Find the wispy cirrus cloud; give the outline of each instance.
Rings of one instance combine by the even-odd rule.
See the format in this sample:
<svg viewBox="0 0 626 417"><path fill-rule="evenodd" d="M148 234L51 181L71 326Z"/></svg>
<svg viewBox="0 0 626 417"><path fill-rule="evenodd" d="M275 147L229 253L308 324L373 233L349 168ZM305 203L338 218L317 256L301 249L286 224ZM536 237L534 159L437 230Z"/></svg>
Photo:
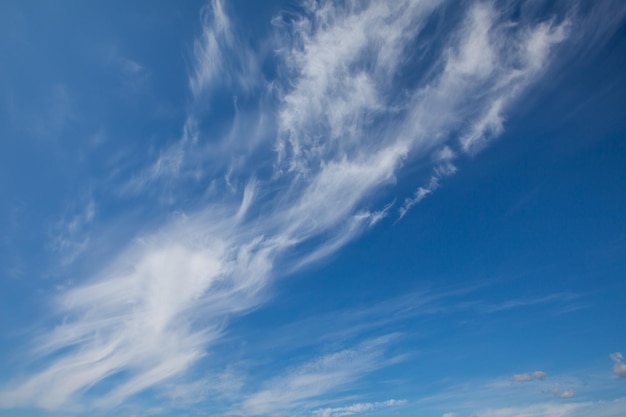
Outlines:
<svg viewBox="0 0 626 417"><path fill-rule="evenodd" d="M425 162L431 173L425 185L400 208L400 216L438 187L441 179L456 172L452 160L478 151L504 130L505 114L520 95L542 75L555 48L565 41L572 28L569 19L561 16L539 21L529 18L516 21L498 3L470 2L462 6L460 23L440 28L448 34L441 45L430 44L423 31L436 11L450 6L444 1L349 2L306 2L299 13L274 18L277 78L267 83L258 72L260 57L253 54L221 1L214 0L202 10L202 30L194 45L194 63L188 83L194 100L201 104L218 85L234 93L257 94L256 102L244 109L235 104L231 130L217 139L199 123L194 109L188 114L181 139L165 148L137 174L121 182L121 192L145 193L187 180L210 191L211 198L192 205L174 199L180 214L120 245L120 250L110 263L55 299L57 326L38 337L37 357L47 359L0 392L0 407L34 406L51 409L79 406L105 409L117 406L137 394L168 383L173 377L182 377L220 341L231 318L255 310L267 300L274 280L331 254L381 220L391 208L389 192L404 166ZM330 392L344 389L360 377L389 363L380 338L306 362L270 379L240 403L240 413L276 415L302 409L319 409ZM420 62L412 53L421 41L437 51L432 61ZM407 88L403 80L418 71L425 74ZM201 170L217 157L207 150L217 149L220 159L214 169ZM242 122L243 113L254 114Z"/></svg>
<svg viewBox="0 0 626 417"><path fill-rule="evenodd" d="M581 294L566 292L564 293L557 293L536 297L522 297L499 303L494 303L484 306L483 309L486 313L492 313L514 309L529 306L549 304L559 304L566 308L582 298Z"/></svg>
<svg viewBox="0 0 626 417"><path fill-rule="evenodd" d="M81 253L87 249L89 242L89 236L87 232L89 225L93 222L96 212L96 206L93 198L89 197L87 201L81 202L82 206L74 210L71 215L67 216L56 223L53 231L52 246L53 250L59 254L61 258L61 264L66 266L74 261Z"/></svg>
<svg viewBox="0 0 626 417"><path fill-rule="evenodd" d="M194 43L193 53L195 61L192 70L189 85L193 95L197 98L218 86L228 86L247 92L259 82L259 71L257 58L247 46L239 37L239 33L227 13L226 6L222 0L212 0L202 8L201 17L203 22L201 34Z"/></svg>
<svg viewBox="0 0 626 417"><path fill-rule="evenodd" d="M346 390L349 384L369 373L386 366L391 360L385 358L384 350L392 338L388 336L366 341L353 348L342 350L327 354L300 365L264 383L261 389L248 395L236 412L245 415L286 415L303 410L311 409L324 403L322 399L324 395L331 394L336 395ZM339 415L333 411L328 415Z"/></svg>
<svg viewBox="0 0 626 417"><path fill-rule="evenodd" d="M405 405L409 402L405 400L398 400L392 399L387 401L364 403L358 403L347 406L330 408L324 408L313 411L313 415L317 417L341 417L371 412L372 411L383 408L394 407Z"/></svg>
<svg viewBox="0 0 626 417"><path fill-rule="evenodd" d="M535 371L530 373L516 374L512 377L512 380L516 382L527 382L535 380L543 380L547 378L547 373L543 371Z"/></svg>

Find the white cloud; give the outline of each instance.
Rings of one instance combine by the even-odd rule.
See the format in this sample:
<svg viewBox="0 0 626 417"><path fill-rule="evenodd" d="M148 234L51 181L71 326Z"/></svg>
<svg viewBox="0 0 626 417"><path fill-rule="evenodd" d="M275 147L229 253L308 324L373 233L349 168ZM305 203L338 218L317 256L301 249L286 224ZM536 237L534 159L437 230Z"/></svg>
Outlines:
<svg viewBox="0 0 626 417"><path fill-rule="evenodd" d="M155 160L139 172L134 174L120 186L118 191L122 194L138 194L148 192L150 186L154 186L161 192L170 190L181 183L177 182L183 177L189 176L194 167L187 167L187 165L193 165L190 159L191 149L198 139L198 134L196 122L193 116L189 116L183 126L181 139L162 150L161 150Z"/></svg>
<svg viewBox="0 0 626 417"><path fill-rule="evenodd" d="M548 376L546 372L540 371L536 371L529 373L517 374L512 377L512 380L516 382L527 382L535 380L544 380Z"/></svg>
<svg viewBox="0 0 626 417"><path fill-rule="evenodd" d="M510 33L510 26L488 3L478 3L471 7L463 25L455 34L459 42L450 47L442 59L443 71L426 89L417 92L412 105L412 117L407 119L403 134L413 138L415 148L423 151L439 145L452 133L459 132L460 150L473 155L487 144L489 139L499 135L504 131L503 113L522 91L537 79L545 65L549 51L564 40L569 23L565 21L559 24L545 23ZM418 188L413 197L407 199L399 211L400 218L404 216L410 208L440 187L440 179L456 172L456 168L449 160L434 168L434 173L426 184ZM472 96L471 107L463 100Z"/></svg>
<svg viewBox="0 0 626 417"><path fill-rule="evenodd" d="M59 254L60 258L60 265L67 266L71 263L88 248L90 237L88 231L89 226L93 222L96 212L96 206L93 197L89 196L81 203L81 207L74 209L72 213L59 221L54 226L52 241L53 250Z"/></svg>
<svg viewBox="0 0 626 417"><path fill-rule="evenodd" d="M560 404L544 403L542 404L536 404L525 406L500 408L488 409L480 412L476 416L483 417L572 417L576 411L584 409L590 405L589 403L576 403Z"/></svg>
<svg viewBox="0 0 626 417"><path fill-rule="evenodd" d="M219 144L218 158L202 147L202 139L213 133L202 130L191 110L179 141L157 153L157 158L126 183L125 191L144 192L151 183L159 187L215 162L224 170L210 179L218 191L199 208L183 210L183 214L137 236L134 241L119 243L120 251L104 270L98 270L58 297L56 304L57 327L42 335L35 353L47 363L0 392L0 407L27 406L61 408L79 404L89 407L112 407L145 390L168 383L175 377L182 378L200 358L207 358L233 316L250 312L265 301L274 279L333 253L385 216L391 205L378 209L380 191L393 185L403 165L425 160L431 179L400 207L401 215L438 187L440 179L455 172L452 162L458 153L473 152L503 130L504 113L547 64L551 50L567 35L567 21L525 22L512 26L505 15L487 3L474 3L432 64L408 60L431 15L444 1L347 2L344 6L330 1L306 2L303 16L274 20L281 77L266 85L259 74L257 58L241 39L221 0L214 0L203 9L202 33L194 45L194 65L188 82L195 100L202 102L218 85L246 95L265 86L251 123L240 122L244 111L238 103L232 131ZM345 388L360 377L386 364L383 340L377 340L317 358L267 382L240 404L244 414L274 414L300 407L320 408L311 401ZM400 81L421 70L425 74L415 86L404 87ZM247 141L272 145L276 153L256 151ZM114 381L112 389L89 390ZM268 116L274 121L261 123Z"/></svg>
<svg viewBox="0 0 626 417"><path fill-rule="evenodd" d="M233 36L231 32L230 22L224 11L224 6L220 0L213 0L203 8L202 13L203 25L201 34L194 44L194 52L196 63L193 76L190 80L190 86L194 95L197 96L205 89L210 86L220 77L226 77L223 66L225 61L224 55L233 42Z"/></svg>
<svg viewBox="0 0 626 417"><path fill-rule="evenodd" d="M623 363L623 355L619 352L617 352L610 355L611 359L614 361L613 372L616 376L623 378L626 378L626 364Z"/></svg>
<svg viewBox="0 0 626 417"><path fill-rule="evenodd" d="M394 407L408 404L406 400L396 400L392 399L387 401L379 402L359 403L353 404L349 406L329 408L323 408L312 411L316 417L341 417L365 413L381 408Z"/></svg>
<svg viewBox="0 0 626 417"><path fill-rule="evenodd" d="M626 398L618 398L618 399L607 401L598 401L547 403L537 403L525 405L502 407L485 408L471 415L478 417L586 417L590 416L599 417L622 417Z"/></svg>
<svg viewBox="0 0 626 417"><path fill-rule="evenodd" d="M212 0L202 10L202 32L194 44L194 60L193 73L189 83L193 95L197 98L215 88L226 85L233 85L247 92L254 87L258 80L258 66L255 56L239 38L233 27L233 23L225 11L226 7L222 0Z"/></svg>
<svg viewBox="0 0 626 417"><path fill-rule="evenodd" d="M325 355L295 368L267 382L261 390L248 396L237 412L247 415L284 415L295 410L311 408L323 395L330 393L335 394L345 389L347 385L366 374L385 366L384 349L390 340L389 336L365 342L352 349L347 349ZM330 416L349 415L347 408L342 411L333 411L333 409L315 411L323 416ZM392 400L386 406L397 405L396 401ZM356 408L352 408L352 414L356 413Z"/></svg>
<svg viewBox="0 0 626 417"><path fill-rule="evenodd" d="M437 176L433 176L425 187L419 187L415 192L414 196L410 198L405 199L403 206L399 210L399 217L400 219L415 205L421 202L425 198L436 190L439 186L439 179Z"/></svg>
<svg viewBox="0 0 626 417"><path fill-rule="evenodd" d="M591 400L578 401L574 399L576 392L573 388L562 389L557 387L541 393L554 395L557 399L550 401L541 400L541 395L534 384L512 384L505 380L493 380L488 382L482 381L473 381L460 385L455 385L443 390L439 394L421 399L411 400L411 404L434 415L439 411L444 410L449 413L459 416L494 417L585 417L589 416L600 417L621 417L626 398L620 398L589 401ZM584 383L570 377L562 376L552 377L560 385L576 385L585 391L581 396L597 395L602 398L606 392L612 389L607 378L590 378Z"/></svg>
<svg viewBox="0 0 626 417"><path fill-rule="evenodd" d="M483 311L487 313L494 313L528 306L550 304L552 303L557 304L561 304L567 307L571 303L580 299L582 295L569 292L562 292L560 293L555 293L543 296L531 297L523 297L499 303L493 303L482 307Z"/></svg>
<svg viewBox="0 0 626 417"><path fill-rule="evenodd" d="M456 166L451 162L456 158L456 154L447 144L434 153L434 161L436 164L432 170L433 172L427 184L418 188L412 197L406 198L403 204L398 211L399 219L402 219L407 212L414 206L420 202L439 188L441 180L446 177L454 174L457 170Z"/></svg>

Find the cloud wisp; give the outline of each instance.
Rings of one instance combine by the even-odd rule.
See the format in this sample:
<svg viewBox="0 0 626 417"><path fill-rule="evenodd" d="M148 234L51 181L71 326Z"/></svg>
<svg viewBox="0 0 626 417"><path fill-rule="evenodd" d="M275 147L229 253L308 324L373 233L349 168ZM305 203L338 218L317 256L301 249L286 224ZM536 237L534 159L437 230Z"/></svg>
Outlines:
<svg viewBox="0 0 626 417"><path fill-rule="evenodd" d="M326 394L336 394L345 390L348 385L364 375L387 365L390 360L385 358L384 349L391 339L390 337L383 337L364 342L354 348L342 350L321 356L298 366L277 377L266 382L260 390L247 396L237 413L243 415L286 415L295 410L305 410L314 408L320 405L321 399ZM339 415L332 411L329 415Z"/></svg>
<svg viewBox="0 0 626 417"><path fill-rule="evenodd" d="M547 373L542 371L535 371L530 373L516 374L511 378L515 382L529 382L535 380L543 380L547 378Z"/></svg>
<svg viewBox="0 0 626 417"><path fill-rule="evenodd" d="M34 406L58 410L71 405L106 409L188 372L220 340L231 317L247 313L265 303L273 280L331 254L388 215L391 206L383 201L404 166L425 162L432 173L426 183L400 207L400 216L439 186L439 180L455 172L454 159L477 152L504 130L505 114L524 91L541 77L555 48L567 39L572 23L564 17L538 21L530 18L515 21L494 3L478 2L463 5L461 24L442 28L448 33L441 45L435 44L422 31L446 1L345 2L306 2L300 15L277 16L273 21L277 55L277 78L268 82L258 75L258 59L242 40L222 1L214 0L202 11L202 31L194 47L195 64L188 83L194 100L203 101L218 82L236 93L260 96L254 107L266 106L260 113L273 116L272 129L259 128L264 151L252 150L240 157L247 163L232 164L204 185L213 190L211 202L185 211L124 245L109 264L55 299L57 326L39 336L34 354L41 360L24 379L14 382L0 393L0 407ZM241 403L242 414L278 414L294 409L323 407L314 401L386 363L378 340L319 358L269 382ZM181 141L170 146L128 186L137 194L157 185L156 179L177 180L181 173L205 162L207 132L189 114ZM415 55L419 48L438 51L433 59L422 61ZM328 415L347 415L348 410L328 409ZM246 138L228 136L239 145Z"/></svg>
<svg viewBox="0 0 626 417"><path fill-rule="evenodd" d="M621 416L625 397L603 398L602 394L610 390L610 380L603 376L588 377L583 381L572 375L551 375L552 381L537 379L532 383L512 382L510 378L500 378L489 380L476 380L452 386L441 390L434 396L411 400L412 405L433 415L469 416L518 417L582 417L590 415L609 417ZM593 400L593 394L601 394ZM546 396L554 397L548 400Z"/></svg>
<svg viewBox="0 0 626 417"><path fill-rule="evenodd" d="M406 400L398 400L392 399L388 401L364 403L358 403L347 406L330 408L323 408L313 411L313 415L316 417L341 417L370 412L381 408L396 407L408 404Z"/></svg>
<svg viewBox="0 0 626 417"><path fill-rule="evenodd" d="M610 355L610 356L614 363L613 369L613 373L617 376L621 378L626 378L626 364L623 363L623 356L620 352L616 352Z"/></svg>

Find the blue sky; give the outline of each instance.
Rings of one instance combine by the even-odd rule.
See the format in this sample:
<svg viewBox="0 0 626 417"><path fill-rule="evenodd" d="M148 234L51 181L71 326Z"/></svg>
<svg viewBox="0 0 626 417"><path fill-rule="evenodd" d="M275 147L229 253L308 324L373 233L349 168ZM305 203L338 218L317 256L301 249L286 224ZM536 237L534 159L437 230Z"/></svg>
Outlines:
<svg viewBox="0 0 626 417"><path fill-rule="evenodd" d="M626 302L626 6L620 1L291 1L215 1L3 2L0 8L0 211L0 416L221 416L620 417L626 411Z"/></svg>

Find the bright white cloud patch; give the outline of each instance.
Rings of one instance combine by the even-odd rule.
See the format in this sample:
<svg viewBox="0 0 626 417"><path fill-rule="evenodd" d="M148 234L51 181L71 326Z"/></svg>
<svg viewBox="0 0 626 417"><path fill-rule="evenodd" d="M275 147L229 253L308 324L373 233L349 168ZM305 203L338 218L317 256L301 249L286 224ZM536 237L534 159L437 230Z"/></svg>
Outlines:
<svg viewBox="0 0 626 417"><path fill-rule="evenodd" d="M505 129L505 115L528 87L539 80L555 50L573 29L569 20L551 16L546 19L515 19L493 2L468 2L457 6L461 17L440 29L444 33L436 43L425 29L435 14L451 4L443 1L387 1L307 2L296 12L274 17L272 40L278 61L275 80L261 77L258 57L247 44L243 32L229 16L227 3L215 0L202 9L202 29L192 48L194 64L188 82L195 104L202 103L218 87L235 95L244 93L257 98L255 122L268 117L271 122L242 124L238 109L218 154L230 156L210 179L211 199L200 207L184 208L180 214L122 244L113 260L55 299L57 326L39 336L35 355L46 360L0 392L0 407L30 406L53 409L113 407L144 391L164 386L175 377L183 378L201 358L216 362L209 354L224 334L230 319L259 307L267 298L274 279L331 254L387 216L395 182L403 168L420 163L427 167L424 183L412 196L400 196L400 217L439 187L442 179L457 172L453 160L478 151ZM324 398L390 362L384 347L393 341L385 338L367 341L306 361L275 375L237 403L236 412L247 415L284 415L304 409L322 417L343 416L401 404L394 400L323 409ZM121 191L148 192L164 183L207 177L201 169L212 160L208 150L212 132L198 124L191 110L180 141L162 150L136 177L125 179ZM563 416L577 406L544 406L515 411L487 411L483 416ZM515 375L518 382L546 378L545 372ZM433 60L419 60L418 47L435 51ZM616 356L615 374L624 376L622 358ZM89 222L87 213L78 222ZM250 140L255 146L240 146Z"/></svg>

